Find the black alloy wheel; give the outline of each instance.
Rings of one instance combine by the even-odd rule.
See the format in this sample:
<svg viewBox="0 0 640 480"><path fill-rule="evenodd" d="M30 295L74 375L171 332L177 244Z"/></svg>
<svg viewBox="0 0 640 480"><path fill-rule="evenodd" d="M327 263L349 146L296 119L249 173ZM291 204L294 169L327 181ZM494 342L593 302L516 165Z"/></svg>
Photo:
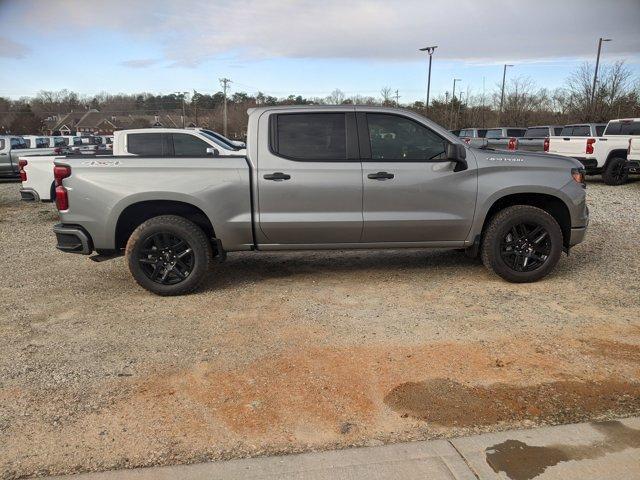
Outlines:
<svg viewBox="0 0 640 480"><path fill-rule="evenodd" d="M138 261L141 265L143 273L151 280L162 285L174 285L183 281L192 273L195 261L195 256L192 248L186 240L172 233L160 232L147 238L138 253Z"/></svg>
<svg viewBox="0 0 640 480"><path fill-rule="evenodd" d="M505 234L501 242L500 251L501 257L505 264L517 272L531 272L540 268L545 264L548 259L551 252L551 239L549 234L543 226L529 222L516 224Z"/></svg>

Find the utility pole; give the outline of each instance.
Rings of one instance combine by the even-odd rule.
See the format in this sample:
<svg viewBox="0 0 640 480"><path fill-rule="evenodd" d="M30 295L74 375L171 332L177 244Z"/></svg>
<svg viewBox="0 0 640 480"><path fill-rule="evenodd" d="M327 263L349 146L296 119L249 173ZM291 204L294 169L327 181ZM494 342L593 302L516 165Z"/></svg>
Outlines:
<svg viewBox="0 0 640 480"><path fill-rule="evenodd" d="M223 134L226 138L228 136L227 121L227 95L228 85L232 81L226 78L219 79L221 85L223 88L224 99L223 116Z"/></svg>
<svg viewBox="0 0 640 480"><path fill-rule="evenodd" d="M598 43L597 55L595 67L594 77L589 107L592 113L595 117L595 107L594 103L597 80L598 71L600 58L602 45L603 42L607 42L613 40L609 38L604 38L600 37Z"/></svg>
<svg viewBox="0 0 640 480"><path fill-rule="evenodd" d="M399 94L399 90L397 88L395 92L396 104L397 109L399 106L399 98L400 98Z"/></svg>
<svg viewBox="0 0 640 480"><path fill-rule="evenodd" d="M431 74L432 60L432 56L437 46L430 46L428 47L420 48L419 51L426 51L429 56L428 76L427 87L427 92L425 108L427 111L429 107L430 87Z"/></svg>
<svg viewBox="0 0 640 480"><path fill-rule="evenodd" d="M507 67L513 67L513 65L509 64L504 64L501 94L500 106L499 113L499 121L502 114L503 109L504 97L505 83L506 75L506 71Z"/></svg>
<svg viewBox="0 0 640 480"><path fill-rule="evenodd" d="M485 123L485 78L487 78L483 76L483 84L482 103L482 126L484 129Z"/></svg>
<svg viewBox="0 0 640 480"><path fill-rule="evenodd" d="M454 111L455 91L457 81L458 82L462 80L454 78L453 81L453 85L451 103L451 109L449 125L451 126L451 121L453 117Z"/></svg>

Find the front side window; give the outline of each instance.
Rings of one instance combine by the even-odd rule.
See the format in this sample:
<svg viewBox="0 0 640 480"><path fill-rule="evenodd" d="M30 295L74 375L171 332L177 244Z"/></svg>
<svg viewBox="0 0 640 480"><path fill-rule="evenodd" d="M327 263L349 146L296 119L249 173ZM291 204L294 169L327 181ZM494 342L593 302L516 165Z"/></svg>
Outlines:
<svg viewBox="0 0 640 480"><path fill-rule="evenodd" d="M207 148L213 148L207 142L193 135L188 134L174 133L173 136L174 151L176 156L193 156L195 157L207 155Z"/></svg>
<svg viewBox="0 0 640 480"><path fill-rule="evenodd" d="M277 115L275 140L272 145L272 150L279 155L298 160L346 160L346 126L345 113L305 113L303 114L283 114Z"/></svg>
<svg viewBox="0 0 640 480"><path fill-rule="evenodd" d="M139 133L133 134L127 134L127 149L129 153L137 155L154 156L163 156L164 153L163 148L162 133Z"/></svg>
<svg viewBox="0 0 640 480"><path fill-rule="evenodd" d="M433 160L446 158L446 141L430 129L412 120L400 116L385 114L367 114L372 160L410 161L415 160Z"/></svg>
<svg viewBox="0 0 640 480"><path fill-rule="evenodd" d="M488 129L486 134L486 138L491 139L498 139L502 137L502 130L500 129Z"/></svg>

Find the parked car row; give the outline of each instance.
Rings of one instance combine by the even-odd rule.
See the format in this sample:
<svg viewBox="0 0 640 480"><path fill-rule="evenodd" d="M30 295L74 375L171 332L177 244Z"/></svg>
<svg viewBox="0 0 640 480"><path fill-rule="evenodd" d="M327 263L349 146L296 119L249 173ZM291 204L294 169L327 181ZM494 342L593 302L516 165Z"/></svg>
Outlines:
<svg viewBox="0 0 640 480"><path fill-rule="evenodd" d="M639 173L629 157L630 151L633 141L640 137L640 118L610 120L608 123L587 123L562 126L533 126L526 129L504 127L484 129L472 128L461 129L458 134L467 144L478 147L504 149L516 151L535 151L575 158L583 164L588 175L601 174L604 182L610 185L620 185L627 181L629 174Z"/></svg>
<svg viewBox="0 0 640 480"><path fill-rule="evenodd" d="M2 135L0 139L0 177L14 177L20 174L19 158L37 156L79 154L95 154L99 152L109 153L112 147L113 136L74 136L70 135L46 136L26 135L22 136L12 135Z"/></svg>

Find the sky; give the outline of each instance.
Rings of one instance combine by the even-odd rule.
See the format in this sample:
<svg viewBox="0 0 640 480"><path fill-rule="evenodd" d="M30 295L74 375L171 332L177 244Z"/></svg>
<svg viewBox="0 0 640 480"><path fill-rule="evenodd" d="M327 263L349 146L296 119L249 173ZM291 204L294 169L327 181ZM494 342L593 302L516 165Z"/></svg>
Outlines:
<svg viewBox="0 0 640 480"><path fill-rule="evenodd" d="M381 87L389 87L399 92L400 104L425 99L428 56L417 49L437 44L433 59L431 98L451 91L453 78L461 78L456 88L476 94L494 91L501 83L503 63L513 64L507 78L530 77L538 87L554 88L562 85L569 74L584 61L594 62L599 36L613 39L604 44L601 61L605 65L621 59L640 77L640 0L538 0L534 2L480 0L209 0L0 0L0 96L15 98L35 95L38 91L68 89L81 94L194 91L213 93L220 90L219 78L231 78L231 92L263 93L281 98L292 94L323 98L337 88L349 95L380 96Z"/></svg>

